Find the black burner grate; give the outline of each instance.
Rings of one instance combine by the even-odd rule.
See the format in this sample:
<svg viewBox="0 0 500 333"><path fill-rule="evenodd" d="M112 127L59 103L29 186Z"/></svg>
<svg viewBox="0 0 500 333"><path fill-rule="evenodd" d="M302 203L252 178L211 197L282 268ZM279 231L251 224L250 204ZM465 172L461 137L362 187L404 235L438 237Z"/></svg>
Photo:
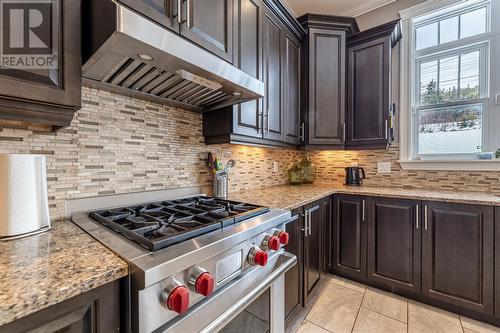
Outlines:
<svg viewBox="0 0 500 333"><path fill-rule="evenodd" d="M109 210L98 211L90 213L91 217L126 237L138 243L151 251L155 251L221 228L234 224L269 211L269 208L237 202L201 196L167 201Z"/></svg>

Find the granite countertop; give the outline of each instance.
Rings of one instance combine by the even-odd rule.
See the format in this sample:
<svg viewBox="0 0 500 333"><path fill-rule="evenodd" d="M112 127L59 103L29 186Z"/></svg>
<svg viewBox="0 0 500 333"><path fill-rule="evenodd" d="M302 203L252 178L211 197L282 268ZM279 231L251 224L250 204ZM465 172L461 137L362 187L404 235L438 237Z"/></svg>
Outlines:
<svg viewBox="0 0 500 333"><path fill-rule="evenodd" d="M71 222L64 221L54 223L51 230L41 234L10 241L0 241L0 326L75 296L128 275L128 265L116 255L84 232Z"/></svg>
<svg viewBox="0 0 500 333"><path fill-rule="evenodd" d="M256 190L231 193L229 198L232 200L242 201L270 207L291 210L298 208L332 194L347 194L377 196L422 200L430 200L468 204L500 206L500 196L494 194L475 192L457 192L430 190L409 189L381 187L352 187L341 185L335 185L318 183L310 185L282 185L267 187Z"/></svg>

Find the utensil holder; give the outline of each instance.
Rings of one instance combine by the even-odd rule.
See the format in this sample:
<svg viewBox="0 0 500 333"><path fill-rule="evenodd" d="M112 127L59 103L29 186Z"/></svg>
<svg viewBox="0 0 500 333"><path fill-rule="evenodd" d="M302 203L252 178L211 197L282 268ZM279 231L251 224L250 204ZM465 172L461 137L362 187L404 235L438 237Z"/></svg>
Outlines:
<svg viewBox="0 0 500 333"><path fill-rule="evenodd" d="M214 197L221 198L227 198L228 194L228 177L227 173L222 175L218 175L214 177L213 192Z"/></svg>

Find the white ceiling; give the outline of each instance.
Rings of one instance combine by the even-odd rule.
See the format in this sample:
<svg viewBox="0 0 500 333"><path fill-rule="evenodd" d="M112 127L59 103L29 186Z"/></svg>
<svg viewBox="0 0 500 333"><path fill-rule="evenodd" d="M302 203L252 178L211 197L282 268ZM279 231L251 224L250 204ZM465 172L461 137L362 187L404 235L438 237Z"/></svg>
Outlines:
<svg viewBox="0 0 500 333"><path fill-rule="evenodd" d="M294 13L298 16L308 13L332 15L350 16L355 17L383 6L398 0L285 0Z"/></svg>

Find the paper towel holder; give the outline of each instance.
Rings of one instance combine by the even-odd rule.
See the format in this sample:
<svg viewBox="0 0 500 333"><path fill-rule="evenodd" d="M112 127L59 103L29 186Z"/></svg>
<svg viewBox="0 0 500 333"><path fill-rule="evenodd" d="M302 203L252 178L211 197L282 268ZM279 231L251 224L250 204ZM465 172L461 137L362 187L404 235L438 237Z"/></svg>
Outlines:
<svg viewBox="0 0 500 333"><path fill-rule="evenodd" d="M48 197L46 173L46 157L42 155L18 154L0 154L0 241L5 241L29 236L47 231L51 228L48 204Z"/></svg>

